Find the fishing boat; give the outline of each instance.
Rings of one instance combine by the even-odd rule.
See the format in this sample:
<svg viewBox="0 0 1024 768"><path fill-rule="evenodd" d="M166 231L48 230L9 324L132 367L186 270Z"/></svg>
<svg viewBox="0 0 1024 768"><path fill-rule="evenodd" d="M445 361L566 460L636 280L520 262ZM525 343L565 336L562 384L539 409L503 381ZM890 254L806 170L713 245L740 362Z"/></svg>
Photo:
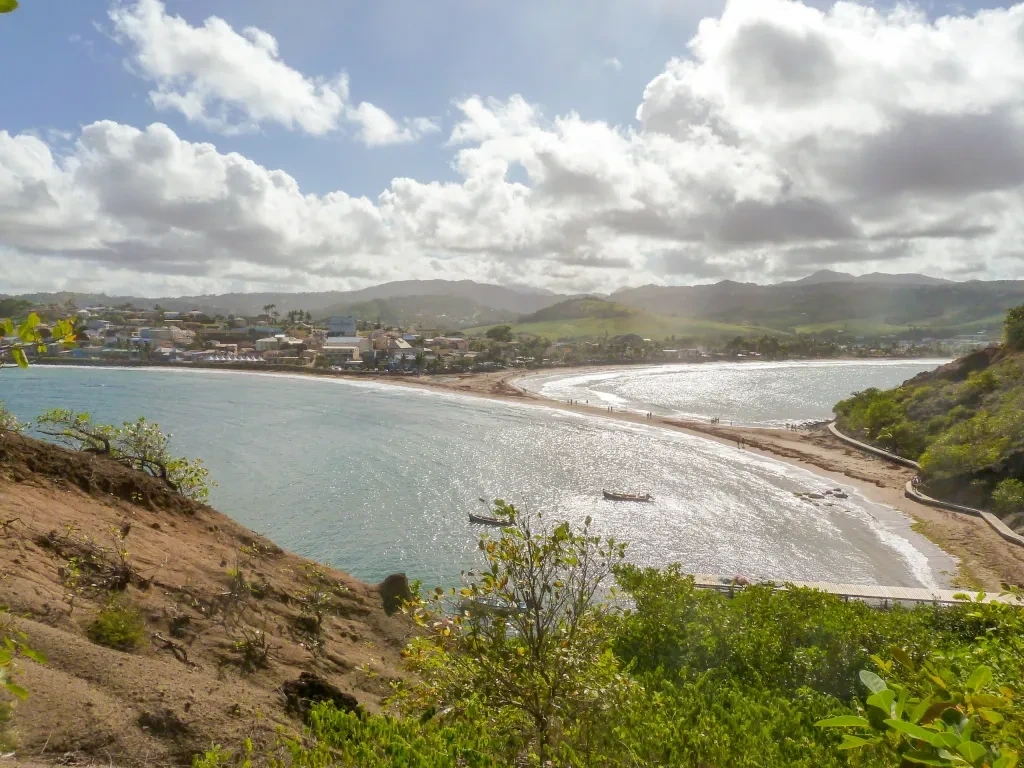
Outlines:
<svg viewBox="0 0 1024 768"><path fill-rule="evenodd" d="M469 513L469 522L472 524L486 525L504 527L509 525L509 520L486 515L482 515Z"/></svg>
<svg viewBox="0 0 1024 768"><path fill-rule="evenodd" d="M603 490L603 495L605 499L615 501L649 502L653 501L653 497L650 493L638 494L622 493Z"/></svg>

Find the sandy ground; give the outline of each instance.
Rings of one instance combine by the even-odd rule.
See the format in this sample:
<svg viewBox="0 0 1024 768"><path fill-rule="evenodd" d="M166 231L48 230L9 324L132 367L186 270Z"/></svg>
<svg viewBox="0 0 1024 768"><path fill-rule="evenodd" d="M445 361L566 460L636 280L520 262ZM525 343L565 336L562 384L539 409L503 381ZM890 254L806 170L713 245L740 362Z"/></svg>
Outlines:
<svg viewBox="0 0 1024 768"><path fill-rule="evenodd" d="M527 375L520 371L502 372L440 377L374 377L377 381L405 386L434 389L514 402L531 402L539 406L591 414L597 417L650 425L688 432L733 445L742 439L745 448L811 470L817 474L854 485L871 501L895 508L913 519L917 530L959 561L960 569L956 582L960 586L998 590L1001 583L1024 584L1024 550L1006 542L980 519L920 504L905 497L904 486L914 476L911 470L859 452L834 437L823 427L795 430L727 426L657 417L650 421L641 414L624 411L608 412L604 406L569 405L517 388L515 381ZM584 373L587 369L576 367L567 370Z"/></svg>
<svg viewBox="0 0 1024 768"><path fill-rule="evenodd" d="M171 494L157 481L105 459L15 437L0 439L0 601L10 608L1 620L26 633L33 648L47 655L46 665L20 658L15 679L31 693L15 710L14 727L18 759L66 765L190 765L192 756L213 744L236 745L249 736L259 745L273 747L279 726L291 734L301 729L301 720L288 709L285 690L302 672L316 672L360 705L374 711L390 692L388 681L403 675L400 654L415 627L400 614L386 615L382 597L391 590L367 585L340 572L290 554L212 509ZM111 599L136 607L146 619L140 646L129 653L97 645L86 636L89 624ZM268 660L246 670L240 644L265 632ZM308 605L314 589L322 595L321 644L314 650ZM70 580L67 570L72 559L80 564L80 577ZM112 577L119 566L126 575L123 582Z"/></svg>

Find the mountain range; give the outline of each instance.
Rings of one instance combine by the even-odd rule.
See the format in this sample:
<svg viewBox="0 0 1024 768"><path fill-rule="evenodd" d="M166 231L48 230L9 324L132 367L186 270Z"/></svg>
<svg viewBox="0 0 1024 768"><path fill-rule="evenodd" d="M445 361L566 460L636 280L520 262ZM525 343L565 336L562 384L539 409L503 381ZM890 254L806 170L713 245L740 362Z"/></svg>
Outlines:
<svg viewBox="0 0 1024 768"><path fill-rule="evenodd" d="M590 335L604 323L620 328L627 324L626 313L646 328L691 328L695 335L714 329L721 333L747 327L750 332L811 333L837 331L860 335L899 334L915 328L946 334L998 329L1007 308L1024 303L1024 281L951 281L924 275L876 273L858 276L824 269L801 279L769 285L730 281L694 286L649 285L587 296L592 302L577 303L566 313L528 318L563 334ZM141 308L161 307L179 311L199 309L211 314L259 314L265 305L273 304L281 315L291 310L309 311L317 319L334 314L355 314L358 318L395 324L427 326L450 330L524 320L531 315L580 298L525 286L500 286L469 281L426 280L393 282L353 291L248 293L158 298L61 293L18 296L39 303L62 303L72 298L79 306L133 304Z"/></svg>

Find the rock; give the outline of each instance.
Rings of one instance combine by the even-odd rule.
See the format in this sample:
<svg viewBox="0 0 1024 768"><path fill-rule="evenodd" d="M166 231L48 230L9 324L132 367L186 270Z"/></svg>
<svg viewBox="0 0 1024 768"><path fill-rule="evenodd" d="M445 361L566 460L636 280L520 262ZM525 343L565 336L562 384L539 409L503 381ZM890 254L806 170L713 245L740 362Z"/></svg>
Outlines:
<svg viewBox="0 0 1024 768"><path fill-rule="evenodd" d="M142 712L137 719L138 726L156 735L174 737L186 735L190 730L188 725L171 710L167 708L153 712Z"/></svg>
<svg viewBox="0 0 1024 768"><path fill-rule="evenodd" d="M281 687L286 700L286 708L303 719L305 719L312 705L320 702L327 701L333 703L337 709L348 712L359 710L359 704L355 697L343 691L317 674L303 671L298 679L286 681Z"/></svg>
<svg viewBox="0 0 1024 768"><path fill-rule="evenodd" d="M817 493L811 493L807 494L807 498L818 500L824 499L824 495Z"/></svg>
<svg viewBox="0 0 1024 768"><path fill-rule="evenodd" d="M836 498L843 499L848 498L848 494L842 492L838 492L834 494L835 499Z"/></svg>
<svg viewBox="0 0 1024 768"><path fill-rule="evenodd" d="M405 573L396 573L388 576L377 586L382 597L385 613L390 616L400 609L404 601L412 601L413 595Z"/></svg>

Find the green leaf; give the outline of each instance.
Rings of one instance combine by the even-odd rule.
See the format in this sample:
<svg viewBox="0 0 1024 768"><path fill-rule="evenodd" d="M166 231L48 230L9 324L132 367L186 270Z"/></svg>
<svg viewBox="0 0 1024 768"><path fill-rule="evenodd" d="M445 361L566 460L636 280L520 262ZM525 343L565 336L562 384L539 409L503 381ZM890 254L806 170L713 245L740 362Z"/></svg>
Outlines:
<svg viewBox="0 0 1024 768"><path fill-rule="evenodd" d="M972 764L976 764L986 755L987 751L985 747L975 742L965 741L957 745L956 749L966 760Z"/></svg>
<svg viewBox="0 0 1024 768"><path fill-rule="evenodd" d="M889 718L884 720L884 723L891 729L907 735L913 738L932 743L932 738L936 732L927 730L919 725L901 720Z"/></svg>
<svg viewBox="0 0 1024 768"><path fill-rule="evenodd" d="M948 731L934 733L931 740L933 746L941 748L954 748L962 741L956 733Z"/></svg>
<svg viewBox="0 0 1024 768"><path fill-rule="evenodd" d="M992 679L992 673L990 668L984 665L979 665L972 673L968 679L966 686L970 691L977 692L990 683Z"/></svg>
<svg viewBox="0 0 1024 768"><path fill-rule="evenodd" d="M0 649L0 667L10 664L13 659L13 654L9 650L5 649Z"/></svg>
<svg viewBox="0 0 1024 768"><path fill-rule="evenodd" d="M993 710L985 708L979 710L979 713L983 719L992 724L998 724L1002 722L1004 718L1001 714Z"/></svg>
<svg viewBox="0 0 1024 768"><path fill-rule="evenodd" d="M3 323L4 335L6 336L13 335L15 331L15 326L10 318L4 318ZM0 0L1 3L4 0Z"/></svg>
<svg viewBox="0 0 1024 768"><path fill-rule="evenodd" d="M842 743L836 748L840 750L846 750L853 749L869 745L875 742L874 738L870 740L861 737L848 734L844 734Z"/></svg>
<svg viewBox="0 0 1024 768"><path fill-rule="evenodd" d="M919 723L931 704L931 697L925 697L914 709L910 715L910 720L915 723Z"/></svg>
<svg viewBox="0 0 1024 768"><path fill-rule="evenodd" d="M1015 768L1018 761L1018 754L1010 750L1004 749L1002 752L1001 757L994 762L992 768Z"/></svg>
<svg viewBox="0 0 1024 768"><path fill-rule="evenodd" d="M869 728L871 723L865 718L852 715L842 715L820 720L815 723L816 727L834 728L837 727L862 727Z"/></svg>
<svg viewBox="0 0 1024 768"><path fill-rule="evenodd" d="M22 368L28 368L28 361L24 351L20 348L12 348L11 353L12 357L18 366Z"/></svg>
<svg viewBox="0 0 1024 768"><path fill-rule="evenodd" d="M18 0L0 0L0 13L8 13L12 12L18 8Z"/></svg>
<svg viewBox="0 0 1024 768"><path fill-rule="evenodd" d="M1001 697L989 694L978 694L970 697L969 701L975 708L997 708L1006 706L1009 703Z"/></svg>
<svg viewBox="0 0 1024 768"><path fill-rule="evenodd" d="M905 649L898 646L893 646L891 653L894 658L902 665L910 671L913 672L915 668L913 661Z"/></svg>
<svg viewBox="0 0 1024 768"><path fill-rule="evenodd" d="M862 670L859 674L860 679L867 688L876 694L887 689L886 683L876 674L868 670Z"/></svg>
<svg viewBox="0 0 1024 768"><path fill-rule="evenodd" d="M12 682L8 681L4 681L4 686L7 690L10 693L18 698L23 700L28 698L28 691Z"/></svg>
<svg viewBox="0 0 1024 768"><path fill-rule="evenodd" d="M28 658L38 663L43 664L47 663L47 658L44 653L22 645L21 653Z"/></svg>
<svg viewBox="0 0 1024 768"><path fill-rule="evenodd" d="M886 716L891 717L893 701L895 697L895 692L890 689L886 689L873 694L867 698L866 703L869 707L874 707L882 711Z"/></svg>
<svg viewBox="0 0 1024 768"><path fill-rule="evenodd" d="M949 766L948 761L937 758L930 752L919 750L908 750L902 754L903 759L910 762L927 765L938 766Z"/></svg>

